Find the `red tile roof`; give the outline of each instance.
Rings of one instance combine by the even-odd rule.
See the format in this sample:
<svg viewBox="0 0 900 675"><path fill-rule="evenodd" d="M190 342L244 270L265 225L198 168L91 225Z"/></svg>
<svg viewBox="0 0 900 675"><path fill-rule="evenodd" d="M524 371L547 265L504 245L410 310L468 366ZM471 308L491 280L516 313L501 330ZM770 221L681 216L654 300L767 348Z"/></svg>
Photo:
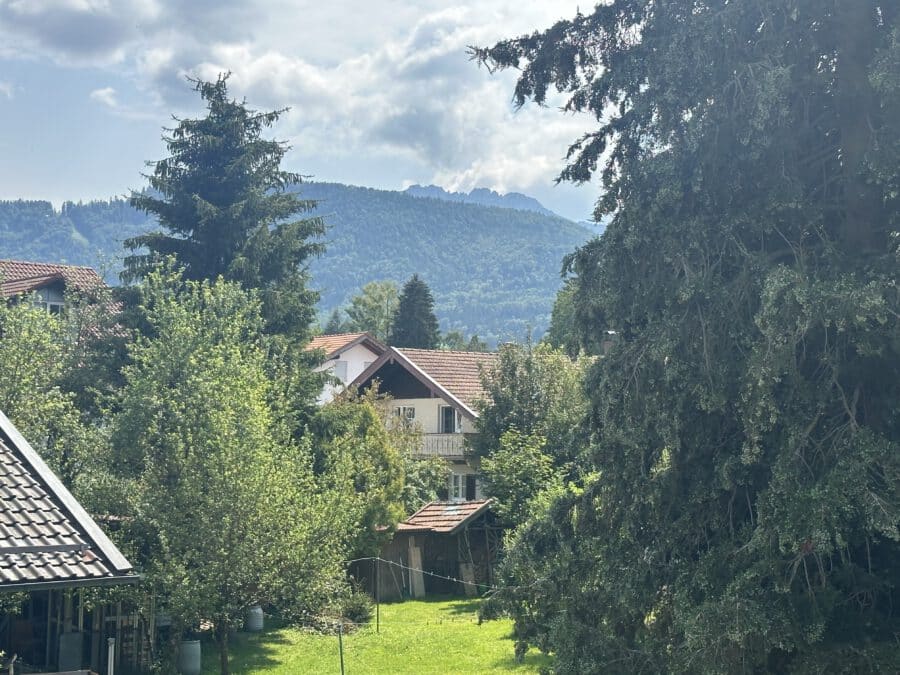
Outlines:
<svg viewBox="0 0 900 675"><path fill-rule="evenodd" d="M366 332L327 334L315 336L306 347L307 351L321 349L325 351L326 355L326 359L330 359L356 343L364 343L373 350L374 353L380 354L387 348Z"/></svg>
<svg viewBox="0 0 900 675"><path fill-rule="evenodd" d="M476 401L486 396L481 379L482 373L490 370L500 361L497 353L399 348L395 349L437 383L468 407L473 408Z"/></svg>
<svg viewBox="0 0 900 675"><path fill-rule="evenodd" d="M461 502L447 502L437 501L429 503L397 526L397 532L426 532L448 534L454 533L473 520L489 510L491 499Z"/></svg>
<svg viewBox="0 0 900 675"><path fill-rule="evenodd" d="M41 288L53 282L61 280L66 285L82 291L87 291L100 287L105 283L95 270L89 267L76 266L53 263L47 263L13 260L0 260L0 296L9 297Z"/></svg>

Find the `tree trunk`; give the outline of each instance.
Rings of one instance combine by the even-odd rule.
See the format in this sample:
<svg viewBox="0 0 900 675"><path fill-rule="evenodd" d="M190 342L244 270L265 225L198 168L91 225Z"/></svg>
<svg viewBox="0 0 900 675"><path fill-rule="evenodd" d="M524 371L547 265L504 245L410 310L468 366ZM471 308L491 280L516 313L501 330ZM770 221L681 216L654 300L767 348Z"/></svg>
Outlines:
<svg viewBox="0 0 900 675"><path fill-rule="evenodd" d="M224 622L217 622L215 631L217 644L218 644L220 661L220 671L221 675L229 675L228 635L228 625Z"/></svg>

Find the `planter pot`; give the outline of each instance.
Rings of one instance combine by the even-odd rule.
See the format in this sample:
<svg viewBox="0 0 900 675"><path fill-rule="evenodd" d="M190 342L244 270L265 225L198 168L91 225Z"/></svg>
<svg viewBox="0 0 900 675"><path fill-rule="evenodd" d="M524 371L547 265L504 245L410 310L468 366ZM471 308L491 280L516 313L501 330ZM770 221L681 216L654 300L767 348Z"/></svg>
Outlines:
<svg viewBox="0 0 900 675"><path fill-rule="evenodd" d="M201 644L199 640L185 640L180 643L178 653L178 670L181 675L201 675Z"/></svg>
<svg viewBox="0 0 900 675"><path fill-rule="evenodd" d="M246 632L262 632L264 625L264 616L263 611L260 605L253 605L246 610L245 621L244 628Z"/></svg>

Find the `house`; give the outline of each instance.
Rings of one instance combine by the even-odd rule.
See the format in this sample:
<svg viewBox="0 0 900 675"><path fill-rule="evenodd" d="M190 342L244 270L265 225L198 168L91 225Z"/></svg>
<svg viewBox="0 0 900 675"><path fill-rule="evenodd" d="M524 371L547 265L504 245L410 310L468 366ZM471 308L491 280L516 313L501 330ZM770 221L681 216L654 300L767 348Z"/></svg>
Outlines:
<svg viewBox="0 0 900 675"><path fill-rule="evenodd" d="M65 292L74 290L83 293L90 293L106 286L104 281L96 271L89 267L15 260L0 260L0 296L9 300L25 294L35 294L37 304L56 314L61 312L65 303Z"/></svg>
<svg viewBox="0 0 900 675"><path fill-rule="evenodd" d="M325 354L325 361L316 368L316 372L327 372L336 378L337 382L328 382L317 400L321 405L330 401L367 368L386 350L385 346L369 334L364 332L357 333L326 334L314 337L306 347L306 351L322 350Z"/></svg>
<svg viewBox="0 0 900 675"><path fill-rule="evenodd" d="M0 603L0 647L6 660L2 667L7 673L8 661L15 656L12 672L77 671L86 666L97 672L107 672L107 659L112 651L115 666L126 665L130 661L137 665L143 632L137 624L126 619L119 602L115 607L93 605L85 601L84 589L131 584L140 581L131 565L6 417L0 412L0 593L8 599L12 593L23 593L25 600ZM115 640L110 651L109 637Z"/></svg>
<svg viewBox="0 0 900 675"><path fill-rule="evenodd" d="M496 525L490 508L491 500L475 500L465 502L443 501L431 502L397 525L393 539L383 547L378 560L360 563L352 571L354 577L364 585L366 590L383 601L436 594L455 594L480 595L493 584L493 570L502 536L502 529Z"/></svg>
<svg viewBox="0 0 900 675"><path fill-rule="evenodd" d="M465 438L476 432L475 421L478 416L476 401L485 397L481 376L498 363L499 356L495 353L416 349L391 347L352 381L351 386L363 391L378 381L379 391L392 396L396 423L418 427L422 433L421 456L441 456L449 462L451 471L448 487L448 496L451 501L481 500L482 493L477 467L466 458Z"/></svg>

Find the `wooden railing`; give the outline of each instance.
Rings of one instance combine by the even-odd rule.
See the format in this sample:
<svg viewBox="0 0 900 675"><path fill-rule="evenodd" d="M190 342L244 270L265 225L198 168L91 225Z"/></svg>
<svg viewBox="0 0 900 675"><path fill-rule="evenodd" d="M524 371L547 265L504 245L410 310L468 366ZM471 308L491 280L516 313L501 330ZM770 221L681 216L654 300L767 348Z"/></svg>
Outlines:
<svg viewBox="0 0 900 675"><path fill-rule="evenodd" d="M421 454L427 456L436 456L462 458L464 455L464 434L458 433L453 433L449 434L423 434L422 439Z"/></svg>

